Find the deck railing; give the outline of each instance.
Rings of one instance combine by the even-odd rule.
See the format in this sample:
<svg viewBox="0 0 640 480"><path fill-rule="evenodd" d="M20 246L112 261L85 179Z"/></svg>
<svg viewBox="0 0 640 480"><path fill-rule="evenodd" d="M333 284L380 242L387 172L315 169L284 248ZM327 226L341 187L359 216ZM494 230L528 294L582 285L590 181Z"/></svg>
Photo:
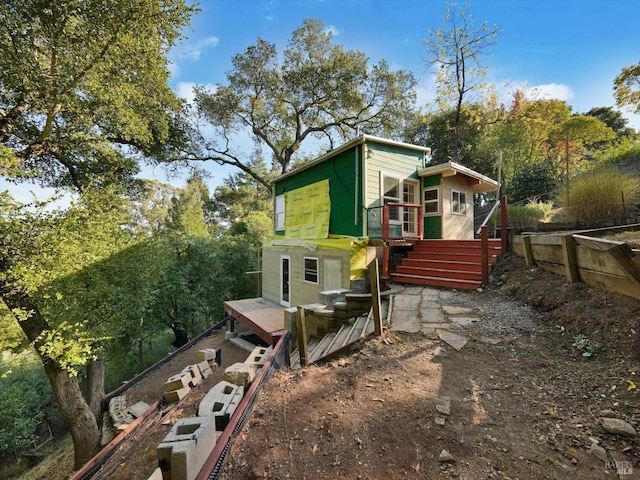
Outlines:
<svg viewBox="0 0 640 480"><path fill-rule="evenodd" d="M397 239L422 239L423 235L422 206L418 204L398 203L388 203L382 206L382 239L385 241ZM392 235L390 229L390 225L395 225L400 227L400 235ZM396 216L399 218L393 220L393 224L391 222L391 209L398 209L400 213ZM410 223L413 231L406 230L405 226Z"/></svg>

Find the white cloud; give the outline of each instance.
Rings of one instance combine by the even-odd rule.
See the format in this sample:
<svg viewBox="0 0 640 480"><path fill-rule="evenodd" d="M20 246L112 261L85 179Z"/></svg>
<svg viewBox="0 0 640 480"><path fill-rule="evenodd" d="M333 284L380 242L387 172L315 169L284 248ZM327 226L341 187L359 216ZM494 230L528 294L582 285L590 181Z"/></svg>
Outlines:
<svg viewBox="0 0 640 480"><path fill-rule="evenodd" d="M335 25L330 25L325 28L325 32L327 33L331 33L333 37L336 37L340 35L340 33L338 29Z"/></svg>
<svg viewBox="0 0 640 480"><path fill-rule="evenodd" d="M179 59L198 60L204 51L210 47L218 46L219 40L216 36L210 36L193 43L180 44L174 48L173 53L175 57Z"/></svg>
<svg viewBox="0 0 640 480"><path fill-rule="evenodd" d="M194 90L193 90L195 86L199 86L211 92L215 92L217 87L213 84L207 84L201 85L194 82L181 81L176 84L174 90L179 97L185 99L188 103L192 103L194 99L195 95Z"/></svg>
<svg viewBox="0 0 640 480"><path fill-rule="evenodd" d="M525 92L528 98L544 100L547 99L555 99L563 101L568 101L574 98L574 92L569 86L561 84L551 83L547 84L544 84L528 87Z"/></svg>

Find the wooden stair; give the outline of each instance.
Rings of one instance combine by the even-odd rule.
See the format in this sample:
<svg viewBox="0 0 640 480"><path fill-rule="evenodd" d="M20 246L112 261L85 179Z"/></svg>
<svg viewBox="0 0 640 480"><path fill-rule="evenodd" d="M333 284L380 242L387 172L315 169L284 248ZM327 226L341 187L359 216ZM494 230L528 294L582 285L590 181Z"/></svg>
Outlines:
<svg viewBox="0 0 640 480"><path fill-rule="evenodd" d="M307 365L314 363L323 358L333 355L374 332L373 313L371 309L368 314L364 314L352 319L347 323L342 325L337 331L328 333L321 339L310 339L307 346L308 358ZM295 349L290 355L290 362L291 368L300 368L300 357L299 350ZM383 326L388 326L388 304L383 301L381 314Z"/></svg>
<svg viewBox="0 0 640 480"><path fill-rule="evenodd" d="M482 246L480 240L419 240L391 275L392 280L396 282L459 289L474 290L482 286ZM489 239L488 256L489 270L501 252L501 244L500 239Z"/></svg>

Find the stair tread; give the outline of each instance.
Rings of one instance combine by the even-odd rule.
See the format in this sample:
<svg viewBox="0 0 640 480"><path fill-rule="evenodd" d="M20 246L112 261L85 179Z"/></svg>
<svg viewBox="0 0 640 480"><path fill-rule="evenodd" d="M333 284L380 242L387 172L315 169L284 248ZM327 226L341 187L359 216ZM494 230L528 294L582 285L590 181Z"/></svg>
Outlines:
<svg viewBox="0 0 640 480"><path fill-rule="evenodd" d="M318 360L323 357L326 349L331 343L336 334L335 332L331 332L324 337L318 344L314 350L309 356L308 364L314 363Z"/></svg>

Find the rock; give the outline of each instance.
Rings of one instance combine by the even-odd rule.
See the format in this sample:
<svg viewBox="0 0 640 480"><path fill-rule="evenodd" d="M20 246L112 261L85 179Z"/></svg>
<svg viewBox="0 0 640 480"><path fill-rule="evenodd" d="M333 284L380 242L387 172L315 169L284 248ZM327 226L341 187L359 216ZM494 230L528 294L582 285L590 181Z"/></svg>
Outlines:
<svg viewBox="0 0 640 480"><path fill-rule="evenodd" d="M451 403L449 399L445 399L441 404L437 404L436 407L437 412L443 415L448 416L450 415L450 403Z"/></svg>
<svg viewBox="0 0 640 480"><path fill-rule="evenodd" d="M445 449L443 449L440 454L438 459L440 463L455 463L455 460L453 456Z"/></svg>
<svg viewBox="0 0 640 480"><path fill-rule="evenodd" d="M612 410L602 410L600 413L601 418L602 417L611 418L617 418L617 414Z"/></svg>
<svg viewBox="0 0 640 480"><path fill-rule="evenodd" d="M447 420L443 417L439 416L435 416L434 421L437 425L442 426L444 426L446 421Z"/></svg>
<svg viewBox="0 0 640 480"><path fill-rule="evenodd" d="M608 461L606 450L602 447L596 444L597 443L592 443L588 451L590 453L598 458L604 462Z"/></svg>
<svg viewBox="0 0 640 480"><path fill-rule="evenodd" d="M627 437L632 437L636 436L636 432L634 428L628 423L620 419L614 418L603 417L601 420L603 428L608 432L612 434L619 435Z"/></svg>

